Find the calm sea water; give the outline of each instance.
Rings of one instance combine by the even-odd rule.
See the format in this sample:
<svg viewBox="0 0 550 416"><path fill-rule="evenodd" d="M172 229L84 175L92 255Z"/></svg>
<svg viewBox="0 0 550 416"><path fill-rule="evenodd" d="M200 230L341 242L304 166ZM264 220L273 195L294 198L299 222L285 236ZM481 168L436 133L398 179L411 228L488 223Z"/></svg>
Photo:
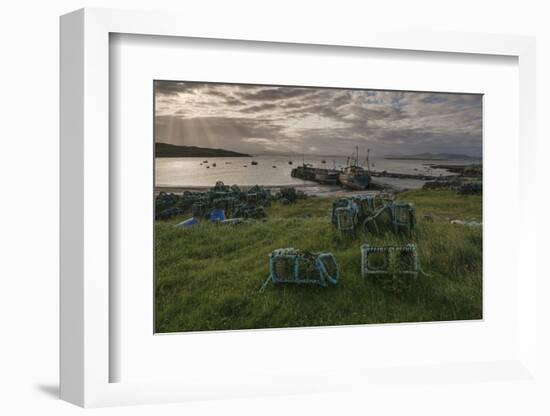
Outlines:
<svg viewBox="0 0 550 416"><path fill-rule="evenodd" d="M257 184L267 186L314 186L314 183L291 177L291 170L303 162L301 157L277 156L255 156L251 157L223 158L156 158L156 186L163 187L206 187L213 186L217 180L229 185L250 186ZM467 161L445 161L378 159L374 158L371 162L371 169L379 171L386 170L390 172L417 174L423 173L432 175L449 174L446 170L439 169L430 169L425 163L440 164L467 164L473 162ZM304 160L316 167L331 168L343 168L346 164L346 158L324 157L309 157ZM424 181L418 180L387 178L376 178L377 182L390 184L394 186L412 189L421 187ZM253 160L259 164L252 165ZM294 162L291 166L288 161Z"/></svg>

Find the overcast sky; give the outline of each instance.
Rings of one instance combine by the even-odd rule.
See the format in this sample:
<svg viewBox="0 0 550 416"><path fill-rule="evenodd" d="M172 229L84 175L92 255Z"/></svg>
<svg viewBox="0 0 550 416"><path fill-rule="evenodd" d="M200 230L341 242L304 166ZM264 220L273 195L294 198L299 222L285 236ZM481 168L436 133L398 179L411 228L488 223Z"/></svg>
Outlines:
<svg viewBox="0 0 550 416"><path fill-rule="evenodd" d="M160 81L155 81L156 141L166 143L225 149L253 154L272 153L300 153L324 155L350 155L358 144L363 151L370 147L375 155L431 153L445 152L482 156L482 95L334 89L259 86Z"/></svg>

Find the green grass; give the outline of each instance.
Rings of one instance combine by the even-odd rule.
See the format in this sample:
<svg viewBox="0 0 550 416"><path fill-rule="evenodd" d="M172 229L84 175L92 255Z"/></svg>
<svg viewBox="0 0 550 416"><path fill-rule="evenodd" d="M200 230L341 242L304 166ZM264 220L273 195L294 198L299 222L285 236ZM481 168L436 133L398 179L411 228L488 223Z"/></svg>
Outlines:
<svg viewBox="0 0 550 416"><path fill-rule="evenodd" d="M180 229L172 226L187 216L156 222L156 331L168 332L332 325L477 319L482 318L482 229L449 224L449 219L482 220L482 198L478 195L458 195L451 191L412 191L398 195L400 200L413 202L417 209L417 228L411 237L388 234L377 236L360 234L355 238L344 236L330 224L331 198L310 198L293 205L272 204L265 221L254 221L236 226L219 226L205 222L193 229ZM268 255L273 249L289 247L315 251L331 251L337 256L342 278L336 286L323 287L308 285L269 285L265 292L259 293L259 289L268 276ZM360 245L367 242L372 245L387 245L404 244L411 241L417 243L422 269L431 276L420 275L407 289L397 293L386 290L381 281L360 276ZM434 221L423 219L428 213Z"/></svg>

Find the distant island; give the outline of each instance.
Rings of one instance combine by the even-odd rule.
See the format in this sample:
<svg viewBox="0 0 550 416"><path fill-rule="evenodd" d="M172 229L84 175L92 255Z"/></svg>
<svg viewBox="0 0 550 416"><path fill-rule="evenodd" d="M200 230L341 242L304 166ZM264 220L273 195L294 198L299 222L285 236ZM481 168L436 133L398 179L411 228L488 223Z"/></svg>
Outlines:
<svg viewBox="0 0 550 416"><path fill-rule="evenodd" d="M155 144L155 156L158 157L250 157L250 155L222 149L204 148L193 146L181 146L157 142Z"/></svg>
<svg viewBox="0 0 550 416"><path fill-rule="evenodd" d="M411 155L387 155L383 158L388 159L415 160L481 160L481 157L475 157L467 155L462 154L446 153L431 153L427 152L423 153Z"/></svg>

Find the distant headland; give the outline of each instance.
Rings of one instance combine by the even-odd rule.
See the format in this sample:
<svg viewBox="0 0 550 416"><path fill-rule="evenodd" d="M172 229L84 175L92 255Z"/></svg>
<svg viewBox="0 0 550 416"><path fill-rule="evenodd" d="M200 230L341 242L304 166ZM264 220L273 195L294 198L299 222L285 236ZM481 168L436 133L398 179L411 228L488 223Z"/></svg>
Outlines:
<svg viewBox="0 0 550 416"><path fill-rule="evenodd" d="M204 148L193 146L181 146L157 142L155 144L155 156L158 157L250 157L250 155L223 149Z"/></svg>
<svg viewBox="0 0 550 416"><path fill-rule="evenodd" d="M383 157L386 159L390 159L413 160L481 160L481 157L475 157L463 154L447 153L423 153L411 155L387 155Z"/></svg>

